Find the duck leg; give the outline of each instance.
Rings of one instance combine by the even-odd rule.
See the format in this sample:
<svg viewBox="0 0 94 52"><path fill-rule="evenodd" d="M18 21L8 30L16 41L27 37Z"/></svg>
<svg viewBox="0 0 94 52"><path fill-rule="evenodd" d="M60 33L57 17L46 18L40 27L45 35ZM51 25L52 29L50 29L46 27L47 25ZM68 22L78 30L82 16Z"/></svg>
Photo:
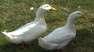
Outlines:
<svg viewBox="0 0 94 52"><path fill-rule="evenodd" d="M29 48L29 44L27 44L23 42L20 44L18 44L18 47L23 48Z"/></svg>

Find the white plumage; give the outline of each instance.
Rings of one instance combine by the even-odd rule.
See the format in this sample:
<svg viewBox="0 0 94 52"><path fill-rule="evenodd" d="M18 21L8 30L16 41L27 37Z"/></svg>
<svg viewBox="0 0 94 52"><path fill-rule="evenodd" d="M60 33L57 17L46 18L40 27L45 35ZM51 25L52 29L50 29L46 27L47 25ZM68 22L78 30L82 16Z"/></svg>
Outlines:
<svg viewBox="0 0 94 52"><path fill-rule="evenodd" d="M75 38L76 34L76 30L74 25L76 18L80 17L82 13L80 12L82 11L76 11L72 13L71 13L68 18L67 21L67 23L62 27L60 27L56 29L52 32L43 38L39 38L39 46L43 47L42 48L50 50L63 48L65 46L74 38Z"/></svg>
<svg viewBox="0 0 94 52"><path fill-rule="evenodd" d="M23 26L11 32L5 32L7 31L2 32L3 34L7 36L10 41L14 43L18 43L31 41L37 38L44 32L47 30L47 26L44 18L44 14L51 9L55 10L56 9L52 7L48 4L43 4L45 5L40 6L37 11L36 13L36 17L34 21L31 22L26 24ZM31 8L30 7L30 9L31 9Z"/></svg>

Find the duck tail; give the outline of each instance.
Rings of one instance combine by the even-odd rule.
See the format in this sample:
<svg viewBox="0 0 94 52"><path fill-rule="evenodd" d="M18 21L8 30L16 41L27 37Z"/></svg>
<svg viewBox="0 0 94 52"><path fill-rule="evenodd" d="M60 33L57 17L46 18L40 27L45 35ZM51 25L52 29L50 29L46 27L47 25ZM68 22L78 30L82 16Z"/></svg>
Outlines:
<svg viewBox="0 0 94 52"><path fill-rule="evenodd" d="M7 38L13 39L11 38L13 38L9 32L6 32L6 30L0 33L4 34Z"/></svg>
<svg viewBox="0 0 94 52"><path fill-rule="evenodd" d="M44 39L40 37L38 40L39 40L39 46L47 50L51 50L50 49L49 43L44 40Z"/></svg>
<svg viewBox="0 0 94 52"><path fill-rule="evenodd" d="M44 46L45 43L43 39L44 38L39 37L41 38L38 39L39 45L40 46L44 48L45 44Z"/></svg>
<svg viewBox="0 0 94 52"><path fill-rule="evenodd" d="M2 31L4 32L0 32L3 33L5 35L7 35L9 33L5 31L7 30Z"/></svg>
<svg viewBox="0 0 94 52"><path fill-rule="evenodd" d="M40 37L38 40L39 40L39 46L47 50L52 50L57 48L58 46L58 44L50 43L45 40L44 39Z"/></svg>
<svg viewBox="0 0 94 52"><path fill-rule="evenodd" d="M37 40L39 41L39 45L42 45L43 43L43 41L41 37Z"/></svg>
<svg viewBox="0 0 94 52"><path fill-rule="evenodd" d="M6 30L0 33L4 34L6 36L11 37L11 36L8 31L7 33Z"/></svg>

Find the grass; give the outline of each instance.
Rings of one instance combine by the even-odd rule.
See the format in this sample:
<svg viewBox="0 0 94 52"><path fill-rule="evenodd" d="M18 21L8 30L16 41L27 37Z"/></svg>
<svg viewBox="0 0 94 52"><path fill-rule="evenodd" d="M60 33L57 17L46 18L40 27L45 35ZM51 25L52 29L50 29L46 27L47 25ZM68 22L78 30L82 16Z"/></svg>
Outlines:
<svg viewBox="0 0 94 52"><path fill-rule="evenodd" d="M0 0L0 31L4 31L6 29L7 31L11 31L14 30L19 27L33 20L35 16L35 12L39 6L45 3L49 3L54 6L57 10L57 11L50 12L45 16L47 24L48 24L48 31L45 33L43 34L46 35L54 29L58 27L63 26L65 24L67 15L71 12L77 10L78 10L80 9L76 7L81 6L80 10L82 10L86 12L86 17L84 18L79 18L77 21L76 25L77 31L77 35L75 39L67 46L64 48L63 52L94 52L94 14L93 16L94 12L94 0ZM36 39L34 42L31 42L30 47L26 48L22 49L24 48L21 48L17 45L9 43L5 38L5 36L0 33L0 52L56 52L54 51L48 51L43 49L38 46L37 41ZM67 8L70 11L68 12L67 12L62 9L63 7ZM35 7L35 10L34 11L30 11L30 7L33 7L31 6Z"/></svg>

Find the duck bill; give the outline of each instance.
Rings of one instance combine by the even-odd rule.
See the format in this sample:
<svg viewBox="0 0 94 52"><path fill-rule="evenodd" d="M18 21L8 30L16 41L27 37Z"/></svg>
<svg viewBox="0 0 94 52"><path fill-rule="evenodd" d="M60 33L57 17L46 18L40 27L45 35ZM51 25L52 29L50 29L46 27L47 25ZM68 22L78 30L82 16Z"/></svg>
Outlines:
<svg viewBox="0 0 94 52"><path fill-rule="evenodd" d="M51 7L51 10L57 10L53 7Z"/></svg>

